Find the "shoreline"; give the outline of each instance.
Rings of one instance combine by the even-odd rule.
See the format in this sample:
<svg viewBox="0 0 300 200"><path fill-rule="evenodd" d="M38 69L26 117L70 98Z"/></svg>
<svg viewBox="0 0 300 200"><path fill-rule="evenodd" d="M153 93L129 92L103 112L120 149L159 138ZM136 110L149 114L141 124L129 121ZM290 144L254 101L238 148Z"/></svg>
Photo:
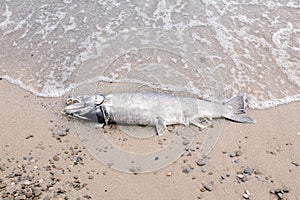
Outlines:
<svg viewBox="0 0 300 200"><path fill-rule="evenodd" d="M39 92L35 89L30 86L25 86L23 82L19 80L15 80L9 76L7 75L3 75L5 76L0 76L0 80L6 81L7 82L12 85L16 86L31 94L40 98L52 98L50 99L61 98L67 95L67 93L72 91L72 90L78 86L82 86L80 84L78 85L73 84L69 85L66 89L60 91L56 94L52 95L47 95L49 94ZM279 99L268 100L263 103L263 105L269 105L267 106L259 106L261 107L257 106L261 104L258 103L253 103L252 105L248 104L250 110L266 110L278 107L279 106L285 105L296 102L300 102L300 94L296 95L287 97ZM106 79L108 80L103 79L103 84L108 85L114 81L108 79ZM192 97L195 94L191 94ZM113 83L118 83L117 81Z"/></svg>
<svg viewBox="0 0 300 200"><path fill-rule="evenodd" d="M59 108L63 105L62 98L47 98L37 97L15 85L1 79L0 83L1 131L1 143L2 155L0 161L0 189L3 199L10 196L14 190L18 194L23 195L21 190L23 186L31 192L31 197L35 196L38 199L62 199L66 196L70 199L119 199L228 199L245 199L245 190L249 190L251 199L273 199L280 194L269 193L278 189L288 189L288 192L279 193L285 198L292 199L300 199L300 184L296 177L300 177L300 148L300 122L299 101L263 110L248 110L249 115L255 118L258 123L247 125L226 121L219 140L205 161L205 165L199 167L196 163L199 159L195 150L190 156L186 153L174 163L156 172L135 175L121 172L111 169L103 165L92 156L82 144L77 134L74 122L61 115ZM53 133L59 133L65 135L60 137L53 137ZM240 151L241 155L229 156L236 151ZM187 173L182 172L188 168L193 169Z"/></svg>

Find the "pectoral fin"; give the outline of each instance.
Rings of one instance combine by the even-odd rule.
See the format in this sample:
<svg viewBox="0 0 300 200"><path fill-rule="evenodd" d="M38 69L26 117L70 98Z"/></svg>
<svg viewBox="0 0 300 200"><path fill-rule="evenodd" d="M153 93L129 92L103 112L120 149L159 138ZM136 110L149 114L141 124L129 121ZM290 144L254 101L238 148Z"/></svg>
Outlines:
<svg viewBox="0 0 300 200"><path fill-rule="evenodd" d="M158 117L159 118L156 118L155 126L156 128L157 134L160 136L164 134L164 133L167 129L165 122L162 118Z"/></svg>

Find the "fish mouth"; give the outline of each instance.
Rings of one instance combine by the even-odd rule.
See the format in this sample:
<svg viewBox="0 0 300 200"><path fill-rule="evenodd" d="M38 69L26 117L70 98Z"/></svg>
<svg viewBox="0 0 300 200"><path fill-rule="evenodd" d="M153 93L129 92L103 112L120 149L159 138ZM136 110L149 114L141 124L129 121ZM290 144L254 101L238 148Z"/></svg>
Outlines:
<svg viewBox="0 0 300 200"><path fill-rule="evenodd" d="M70 98L66 99L65 103L66 105L61 111L62 114L72 118L77 118L87 120L91 120L91 118L94 118L94 114L97 109L97 106L102 104L101 103L104 101L104 97L101 95L95 95L91 96L86 95L82 96L79 96L75 98Z"/></svg>
<svg viewBox="0 0 300 200"><path fill-rule="evenodd" d="M87 119L83 115L87 113L94 107L90 106L80 103L73 103L75 104L68 105L63 109L62 109L61 113L69 117L76 118Z"/></svg>

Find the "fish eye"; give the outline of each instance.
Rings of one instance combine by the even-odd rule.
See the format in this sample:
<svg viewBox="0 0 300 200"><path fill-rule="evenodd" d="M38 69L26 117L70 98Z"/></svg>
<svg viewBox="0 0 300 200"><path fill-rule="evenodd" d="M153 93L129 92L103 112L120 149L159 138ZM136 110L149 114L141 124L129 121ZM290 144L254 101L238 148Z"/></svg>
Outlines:
<svg viewBox="0 0 300 200"><path fill-rule="evenodd" d="M69 97L66 101L67 106L68 105L71 105L73 102L74 101L70 98Z"/></svg>

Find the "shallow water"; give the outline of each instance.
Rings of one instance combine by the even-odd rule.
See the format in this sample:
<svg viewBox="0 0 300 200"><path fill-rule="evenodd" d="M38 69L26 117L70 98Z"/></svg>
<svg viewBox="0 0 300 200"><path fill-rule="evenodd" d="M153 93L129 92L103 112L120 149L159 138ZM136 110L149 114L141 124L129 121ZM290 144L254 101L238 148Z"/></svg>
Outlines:
<svg viewBox="0 0 300 200"><path fill-rule="evenodd" d="M88 82L95 86L94 82L118 82L133 83L168 91L191 94L204 98L229 98L232 94L245 93L249 98L249 107L256 109L263 109L290 102L300 100L300 4L298 0L288 1L255 0L235 1L168 1L164 0L143 2L137 1L84 1L68 0L52 3L34 0L25 2L15 1L4 1L0 6L0 77L20 86L39 96L58 97L69 93L75 88Z"/></svg>

